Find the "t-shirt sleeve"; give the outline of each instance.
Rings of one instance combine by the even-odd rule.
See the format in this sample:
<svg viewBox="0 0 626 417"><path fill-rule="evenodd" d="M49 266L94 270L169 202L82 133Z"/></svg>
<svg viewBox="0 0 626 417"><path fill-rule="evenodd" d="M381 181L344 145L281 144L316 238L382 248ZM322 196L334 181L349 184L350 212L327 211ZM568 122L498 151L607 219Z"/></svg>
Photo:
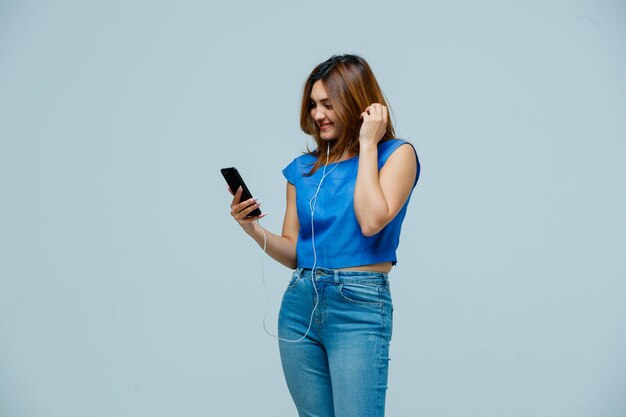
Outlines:
<svg viewBox="0 0 626 417"><path fill-rule="evenodd" d="M296 177L296 160L294 159L293 161L282 170L282 172L287 181L295 185Z"/></svg>
<svg viewBox="0 0 626 417"><path fill-rule="evenodd" d="M417 165L417 170L416 175L413 186L414 188L417 183L420 175L421 168L418 156L416 151L413 145L406 141L397 139L385 142L380 146L379 151L379 171L392 153L401 146L405 144L412 147L415 154Z"/></svg>

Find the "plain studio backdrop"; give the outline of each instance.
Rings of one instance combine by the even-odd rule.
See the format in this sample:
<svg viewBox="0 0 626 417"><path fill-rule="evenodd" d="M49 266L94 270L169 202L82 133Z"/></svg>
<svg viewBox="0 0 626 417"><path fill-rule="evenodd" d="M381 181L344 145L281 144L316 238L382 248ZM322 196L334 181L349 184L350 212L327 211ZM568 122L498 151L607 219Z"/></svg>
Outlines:
<svg viewBox="0 0 626 417"><path fill-rule="evenodd" d="M264 333L262 322L267 302L262 280L262 252L229 216L230 197L218 169L236 165L269 214L261 223L279 234L285 205L285 183L281 169L312 144L299 129L298 112L302 85L313 67L335 53L357 53L368 59L393 109L398 136L414 143L422 162L422 174L410 204L401 238L399 262L390 275L395 309L387 415L399 417L626 417L626 5L622 0L538 1L272 1L260 2L170 1L0 1L0 6L0 415L4 417L291 416L297 415L283 379L276 341ZM278 307L291 271L266 257L263 266L268 289L267 327L275 332Z"/></svg>

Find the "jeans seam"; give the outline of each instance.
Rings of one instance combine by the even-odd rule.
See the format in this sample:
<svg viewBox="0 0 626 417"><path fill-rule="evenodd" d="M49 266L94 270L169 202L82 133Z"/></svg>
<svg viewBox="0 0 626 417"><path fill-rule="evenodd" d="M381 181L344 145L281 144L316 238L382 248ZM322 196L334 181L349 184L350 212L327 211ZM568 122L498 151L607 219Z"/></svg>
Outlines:
<svg viewBox="0 0 626 417"><path fill-rule="evenodd" d="M376 404L380 411L382 395L382 388L380 385L382 381L383 359L383 351L385 340L385 318L384 305L381 305L380 311L381 317L381 327L379 352L378 354L379 358L379 362L377 375L376 388L377 397ZM379 290L379 299L380 297L380 288Z"/></svg>

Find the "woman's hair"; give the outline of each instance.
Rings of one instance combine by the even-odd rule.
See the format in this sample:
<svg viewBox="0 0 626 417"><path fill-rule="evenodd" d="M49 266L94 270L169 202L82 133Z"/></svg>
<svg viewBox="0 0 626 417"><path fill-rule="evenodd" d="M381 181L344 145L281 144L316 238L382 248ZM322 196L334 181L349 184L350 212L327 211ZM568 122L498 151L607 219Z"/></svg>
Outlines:
<svg viewBox="0 0 626 417"><path fill-rule="evenodd" d="M300 125L303 132L312 136L317 144L317 149L313 151L307 149L309 154L316 155L318 158L308 175L312 175L321 166L325 163L327 156L327 147L322 145L325 141L321 139L319 127L311 115L311 92L314 83L318 81L322 82L328 94L328 98L339 120L344 126L341 136L331 142L330 153L327 158L331 161L339 159L343 154L356 154L359 150L358 136L362 123L360 115L371 103L379 103L389 107L372 71L366 61L362 57L346 54L344 55L335 55L315 67L309 76L304 86L303 91L300 116ZM381 142L395 137L394 127L389 114L385 133Z"/></svg>

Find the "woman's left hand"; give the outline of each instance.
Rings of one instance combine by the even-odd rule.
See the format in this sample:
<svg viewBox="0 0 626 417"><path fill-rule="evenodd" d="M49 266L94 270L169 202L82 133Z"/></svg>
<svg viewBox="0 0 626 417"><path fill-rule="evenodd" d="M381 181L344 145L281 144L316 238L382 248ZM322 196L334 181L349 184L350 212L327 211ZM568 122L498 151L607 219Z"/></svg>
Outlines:
<svg viewBox="0 0 626 417"><path fill-rule="evenodd" d="M378 143L383 137L386 131L388 116L388 110L386 106L378 103L373 103L365 109L365 110L360 116L363 121L359 135L359 142L363 145L377 145Z"/></svg>

